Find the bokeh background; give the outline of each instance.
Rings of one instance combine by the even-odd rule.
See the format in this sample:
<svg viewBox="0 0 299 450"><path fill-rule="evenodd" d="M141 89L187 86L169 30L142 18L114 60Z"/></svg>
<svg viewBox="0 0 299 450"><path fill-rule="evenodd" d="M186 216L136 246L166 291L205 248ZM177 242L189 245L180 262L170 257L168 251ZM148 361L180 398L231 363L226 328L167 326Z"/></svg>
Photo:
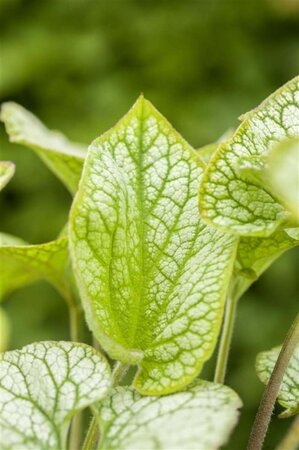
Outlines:
<svg viewBox="0 0 299 450"><path fill-rule="evenodd" d="M142 91L195 148L210 143L228 129L237 125L238 116L252 108L298 72L298 3L294 0L193 0L189 1L91 0L0 0L0 35L1 55L0 90L1 101L13 100L20 103L40 117L50 128L59 129L73 140L88 143L114 124L129 108ZM234 450L244 449L263 388L255 375L254 364L256 353L281 343L298 307L298 251L293 250L279 259L250 290L240 302L230 360L227 383L239 393L244 402L240 423L227 449ZM55 238L66 221L71 198L64 188L33 153L24 148L9 144L2 125L0 135L1 159L11 159L17 166L15 177L1 194L1 230L21 237L31 243L40 243ZM9 295L4 305L11 322L10 348L17 348L34 341L46 339L68 339L68 315L63 301L48 284L39 283ZM290 421L274 419L265 448L273 449L288 427ZM204 376L210 377L213 369L213 359L204 370Z"/></svg>

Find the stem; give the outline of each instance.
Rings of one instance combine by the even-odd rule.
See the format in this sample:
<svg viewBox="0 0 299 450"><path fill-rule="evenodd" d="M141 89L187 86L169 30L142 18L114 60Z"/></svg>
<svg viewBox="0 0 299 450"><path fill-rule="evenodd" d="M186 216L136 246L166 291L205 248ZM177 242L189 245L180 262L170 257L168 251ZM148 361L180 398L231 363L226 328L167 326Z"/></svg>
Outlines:
<svg viewBox="0 0 299 450"><path fill-rule="evenodd" d="M70 333L70 337L72 341L76 342L80 342L81 330L81 315L82 317L81 311L77 305L75 304L69 304L69 313Z"/></svg>
<svg viewBox="0 0 299 450"><path fill-rule="evenodd" d="M70 433L70 437L69 446L70 450L79 450L80 448L81 435L82 427L82 413L77 413L72 420Z"/></svg>
<svg viewBox="0 0 299 450"><path fill-rule="evenodd" d="M80 308L76 303L75 299L70 294L68 305L69 309L69 313L70 335L71 341L80 342L81 332L81 326L82 312ZM71 450L79 450L80 446L82 430L82 413L77 413L72 420L70 434L69 446Z"/></svg>
<svg viewBox="0 0 299 450"><path fill-rule="evenodd" d="M88 430L86 436L82 449L83 450L93 450L96 446L99 440L99 436L98 421L95 415L92 419ZM114 367L113 372L114 383L112 384L115 386L119 384L122 380L126 374L129 367L129 365L119 362L117 362ZM71 450L74 449L70 446Z"/></svg>
<svg viewBox="0 0 299 450"><path fill-rule="evenodd" d="M252 429L248 444L247 450L261 450L268 428L271 418L271 416L283 377L288 365L290 359L299 341L299 315L298 313L288 332L269 380L264 392Z"/></svg>
<svg viewBox="0 0 299 450"><path fill-rule="evenodd" d="M83 450L93 450L96 446L98 439L98 424L96 416L93 416L93 417L91 421L86 435L82 449Z"/></svg>
<svg viewBox="0 0 299 450"><path fill-rule="evenodd" d="M229 352L231 344L232 337L234 324L235 320L238 299L231 291L227 298L225 309L225 313L218 353L217 358L215 374L214 378L214 382L223 384L225 379L226 372Z"/></svg>
<svg viewBox="0 0 299 450"><path fill-rule="evenodd" d="M299 416L297 416L293 421L286 435L283 439L279 445L276 450L294 450L298 449L299 445Z"/></svg>
<svg viewBox="0 0 299 450"><path fill-rule="evenodd" d="M114 367L113 370L114 386L119 385L122 380L126 374L129 368L129 365L125 364L126 363L117 362Z"/></svg>

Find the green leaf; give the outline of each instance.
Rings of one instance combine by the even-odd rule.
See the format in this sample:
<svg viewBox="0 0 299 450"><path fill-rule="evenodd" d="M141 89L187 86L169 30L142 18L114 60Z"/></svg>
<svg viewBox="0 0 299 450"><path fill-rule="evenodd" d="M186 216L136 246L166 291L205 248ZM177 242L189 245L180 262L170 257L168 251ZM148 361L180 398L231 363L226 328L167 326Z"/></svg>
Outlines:
<svg viewBox="0 0 299 450"><path fill-rule="evenodd" d="M298 344L290 360L281 385L278 396L278 401L286 410L278 416L282 418L285 418L299 413L299 344ZM258 377L264 384L268 383L281 349L281 346L273 348L269 351L262 352L258 354L256 362L256 369Z"/></svg>
<svg viewBox="0 0 299 450"><path fill-rule="evenodd" d="M235 271L236 287L235 294L238 298L246 291L253 282L257 280L266 269L280 256L286 251L299 245L299 235L296 240L295 232L292 237L287 229L286 230L276 231L269 238L249 237L241 237L239 243L235 265Z"/></svg>
<svg viewBox="0 0 299 450"><path fill-rule="evenodd" d="M3 189L10 180L14 174L15 170L15 165L10 161L0 161L0 191Z"/></svg>
<svg viewBox="0 0 299 450"><path fill-rule="evenodd" d="M43 244L34 245L30 245L18 238L0 233L0 258L1 262L0 281L0 299L10 292L14 290L32 283L43 278L55 286L58 291L67 299L69 299L70 293L70 289L68 279L68 269L69 263L67 239L63 238Z"/></svg>
<svg viewBox="0 0 299 450"><path fill-rule="evenodd" d="M10 322L8 317L4 309L0 307L0 352L2 352L6 350L8 345L10 334Z"/></svg>
<svg viewBox="0 0 299 450"><path fill-rule="evenodd" d="M226 443L231 432L237 422L239 414L238 410L242 404L237 394L228 387L204 381L198 380L182 392L162 397L143 397L131 388L125 387L116 387L110 396L105 398L99 409L101 430L101 441L98 450L138 450L142 449L151 450L176 450L189 449L214 450Z"/></svg>
<svg viewBox="0 0 299 450"><path fill-rule="evenodd" d="M69 141L64 135L56 131L50 131L40 122L38 118L21 106L12 102L2 104L1 114L0 118L4 123L11 142L19 143L34 150L59 179L64 183L71 193L75 193L79 182L83 165L84 159L86 155L86 149L82 146Z"/></svg>
<svg viewBox="0 0 299 450"><path fill-rule="evenodd" d="M234 130L230 128L215 142L204 146L199 148L197 151L199 156L204 163L207 164L210 160L212 156L216 151L221 143L225 142L227 140L233 135L234 131Z"/></svg>
<svg viewBox="0 0 299 450"><path fill-rule="evenodd" d="M141 366L133 385L142 393L157 394L173 392L192 381L214 349L222 318L224 301L235 255L237 242L235 238L203 224L200 219L197 201L199 182L203 169L199 166L196 153L155 109L150 103L141 97L125 117L113 128L94 142L89 150L78 192L73 205L70 217L70 245L74 269L89 326L104 348L113 358Z"/></svg>
<svg viewBox="0 0 299 450"><path fill-rule="evenodd" d="M68 342L42 342L29 345L22 349L4 353L0 358L0 398L1 416L0 421L2 450L28 449L33 450L65 450L68 430L71 418L75 413L100 400L108 393L111 386L111 375L109 365L103 356L87 345Z"/></svg>
<svg viewBox="0 0 299 450"><path fill-rule="evenodd" d="M200 208L203 219L208 223L227 231L242 235L255 236L268 236L289 218L289 213L265 188L261 187L259 182L249 179L247 170L244 175L244 161L253 160L256 164L258 160L266 157L276 143L292 137L298 137L299 110L298 103L298 77L289 82L263 102L259 107L242 117L243 122L231 139L220 145L216 153L209 163L202 180L200 192Z"/></svg>
<svg viewBox="0 0 299 450"><path fill-rule="evenodd" d="M285 141L275 146L268 157L267 163L267 168L266 172L270 186L275 195L279 198L288 210L290 210L296 220L299 221L299 136L298 138Z"/></svg>

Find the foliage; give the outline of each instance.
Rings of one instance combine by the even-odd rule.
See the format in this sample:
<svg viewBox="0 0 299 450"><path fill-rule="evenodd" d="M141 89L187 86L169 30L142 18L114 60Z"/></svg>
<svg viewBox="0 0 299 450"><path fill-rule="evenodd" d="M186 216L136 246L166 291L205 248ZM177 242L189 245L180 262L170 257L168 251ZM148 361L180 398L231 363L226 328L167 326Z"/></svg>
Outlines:
<svg viewBox="0 0 299 450"><path fill-rule="evenodd" d="M291 358L284 376L282 384L280 388L278 399L279 403L286 409L279 416L283 418L298 414L299 410L299 344L298 344ZM272 372L281 348L282 347L276 347L268 351L259 353L256 360L256 369L258 376L263 383L267 384L267 383Z"/></svg>
<svg viewBox="0 0 299 450"><path fill-rule="evenodd" d="M67 228L57 241L28 247L10 237L1 247L2 257L7 259L1 282L9 291L42 277L54 285L66 299L76 298L78 289L88 325L94 336L112 359L125 364L139 366L132 387L117 388L96 407L94 403L108 395L111 380L108 363L104 356L85 344L60 342L38 343L2 355L1 401L7 450L19 444L34 448L67 448L67 428L71 417L81 409L92 404L103 433L99 448L138 448L142 443L153 449L199 444L204 448L218 448L225 443L236 421L240 400L229 387L196 379L204 363L212 354L220 331L226 294L237 300L256 278L284 251L298 245L298 223L269 186L269 164L267 177L263 178L266 156L272 153L273 142L284 141L286 136L296 137L299 106L297 102L299 78L295 78L282 87L252 112L244 116L242 124L232 136L219 145L206 164L200 157L153 106L142 97L116 126L93 142L87 153L77 192L74 198ZM37 119L17 105L5 104L1 115L12 139L34 148L72 192L76 190L84 153L78 158L64 138L46 130ZM217 365L226 365L228 348L220 345ZM19 415L31 417L32 423L15 430ZM199 427L195 435L187 430L195 421ZM45 429L35 426L45 419L48 425ZM171 427L174 436L169 437L164 427ZM265 358L260 360L259 372L266 363ZM78 164L73 177L72 166L74 160ZM72 300L69 304L70 309L79 308ZM230 314L230 302L226 302L226 314ZM36 373L45 373L41 383ZM186 428L186 433L181 434L180 427ZM224 323L222 337L227 331ZM67 264L70 256L72 267Z"/></svg>

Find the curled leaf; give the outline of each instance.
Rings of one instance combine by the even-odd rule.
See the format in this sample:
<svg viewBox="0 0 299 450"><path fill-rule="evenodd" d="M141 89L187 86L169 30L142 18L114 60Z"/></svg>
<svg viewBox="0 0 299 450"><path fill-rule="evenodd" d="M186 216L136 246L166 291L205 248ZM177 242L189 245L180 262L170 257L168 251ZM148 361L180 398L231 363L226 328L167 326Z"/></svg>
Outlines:
<svg viewBox="0 0 299 450"><path fill-rule="evenodd" d="M20 105L12 102L7 102L2 105L0 118L4 123L11 142L21 144L34 150L59 179L64 183L71 193L76 192L86 154L86 148L70 141L60 132L48 130L40 120Z"/></svg>
<svg viewBox="0 0 299 450"><path fill-rule="evenodd" d="M200 208L202 216L206 223L211 224L228 232L248 236L268 236L283 223L289 220L290 214L271 192L261 185L259 177L259 170L273 146L287 138L298 138L299 114L298 89L299 85L299 76L290 81L267 99L258 107L242 117L242 123L231 139L220 145L218 149L211 159L204 174L200 191Z"/></svg>

